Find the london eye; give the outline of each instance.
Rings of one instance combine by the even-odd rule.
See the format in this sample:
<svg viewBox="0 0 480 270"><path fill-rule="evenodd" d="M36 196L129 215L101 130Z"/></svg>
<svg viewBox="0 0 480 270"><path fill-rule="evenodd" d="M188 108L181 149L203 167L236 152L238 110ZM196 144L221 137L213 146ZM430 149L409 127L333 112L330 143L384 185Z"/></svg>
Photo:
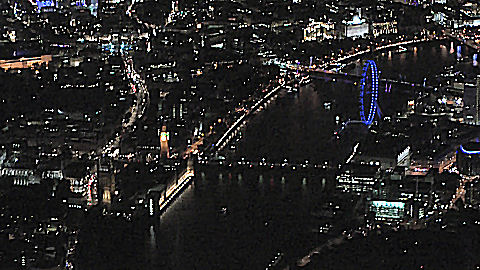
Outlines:
<svg viewBox="0 0 480 270"><path fill-rule="evenodd" d="M362 74L362 78L360 82L360 93L359 97L360 109L360 119L365 125L370 126L373 121L378 108L377 109L378 86L378 72L376 64L373 60L368 60L364 63Z"/></svg>

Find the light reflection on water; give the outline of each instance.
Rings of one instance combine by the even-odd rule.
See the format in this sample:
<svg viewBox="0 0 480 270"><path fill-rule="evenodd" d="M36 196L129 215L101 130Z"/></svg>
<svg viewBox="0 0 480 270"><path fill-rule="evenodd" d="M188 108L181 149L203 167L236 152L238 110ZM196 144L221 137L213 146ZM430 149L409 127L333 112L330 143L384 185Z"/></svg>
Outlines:
<svg viewBox="0 0 480 270"><path fill-rule="evenodd" d="M454 65L457 61L463 57L472 56L468 47L462 46L457 47L456 43L448 41L432 41L434 42L418 44L413 47L407 47L408 51L402 53L394 52L386 57L379 56L375 58L377 65L382 73L382 78L401 79L411 82L422 83L425 77L429 79L442 72L444 67ZM447 51L447 45L451 49ZM416 46L417 51L413 50Z"/></svg>

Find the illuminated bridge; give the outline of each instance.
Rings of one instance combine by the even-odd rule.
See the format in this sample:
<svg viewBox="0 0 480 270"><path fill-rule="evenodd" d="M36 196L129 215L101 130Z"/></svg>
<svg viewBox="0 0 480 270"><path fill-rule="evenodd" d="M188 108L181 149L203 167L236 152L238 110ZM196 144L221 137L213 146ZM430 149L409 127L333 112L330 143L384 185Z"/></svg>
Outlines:
<svg viewBox="0 0 480 270"><path fill-rule="evenodd" d="M363 56L373 53L403 46L429 41L429 39L424 38L422 39L417 39L388 44L347 55L323 64L318 66L314 65L310 66L302 65L299 63L294 63L290 61L283 62L276 59L267 61L266 63L278 65L280 68L298 71L300 72L322 74L328 77L323 78L328 78L333 76L337 76L354 80L357 80L363 77L363 75L352 74L348 74L340 71L340 69L328 69L329 66L337 66L341 64L351 63L353 61L358 59ZM423 84L383 78L378 81L386 85L398 84L407 86L429 88L433 88Z"/></svg>
<svg viewBox="0 0 480 270"><path fill-rule="evenodd" d="M282 87L293 82L293 80L287 82L283 82L280 86L275 87L274 89L270 91L262 98L251 107L247 112L234 122L234 124L230 126L226 132L218 139L216 143L210 146L207 150L211 150L214 155L218 154L219 151L223 150L226 145L233 139L244 125L249 118L258 111L261 110L264 105L268 105L277 95Z"/></svg>
<svg viewBox="0 0 480 270"><path fill-rule="evenodd" d="M344 56L318 66L313 66L311 67L307 66L299 65L299 63L295 64L291 62L283 62L276 60L269 60L268 63L272 64L276 64L280 66L280 68L291 69L295 70L299 69L303 71L313 71L327 73L331 73L335 74L338 73L327 69L328 66L333 65L337 65L345 62L351 60L357 59L362 56L380 51L413 44L429 41L429 39L423 39L417 39L405 41L401 41L396 43L389 44L380 46L375 48L357 52L349 55Z"/></svg>

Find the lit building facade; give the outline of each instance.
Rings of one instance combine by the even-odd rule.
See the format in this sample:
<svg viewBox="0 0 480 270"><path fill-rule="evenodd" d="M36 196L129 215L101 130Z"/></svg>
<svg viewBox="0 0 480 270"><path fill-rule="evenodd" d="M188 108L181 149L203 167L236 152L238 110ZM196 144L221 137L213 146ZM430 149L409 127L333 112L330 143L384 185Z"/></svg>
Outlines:
<svg viewBox="0 0 480 270"><path fill-rule="evenodd" d="M15 185L19 185L26 186L34 184L39 184L40 182L40 178L35 175L34 176L34 171L31 169L25 168L7 167L3 167L0 171L0 176L5 177L11 177L13 180L13 184Z"/></svg>
<svg viewBox="0 0 480 270"><path fill-rule="evenodd" d="M35 68L36 66L40 66L44 64L48 66L48 62L52 61L52 55L41 55L43 56L33 57L23 57L18 59L0 60L0 68L2 68L5 70L14 69L18 69Z"/></svg>
<svg viewBox="0 0 480 270"><path fill-rule="evenodd" d="M339 37L344 38L361 38L366 37L369 33L369 24L367 23L365 19L361 19L359 15L355 15L351 21L342 21L341 25L339 27Z"/></svg>
<svg viewBox="0 0 480 270"><path fill-rule="evenodd" d="M375 221L389 224L403 221L405 214L405 203L398 201L375 200L369 202L369 210L375 214Z"/></svg>
<svg viewBox="0 0 480 270"><path fill-rule="evenodd" d="M471 125L480 125L479 118L479 110L478 110L480 94L479 79L478 77L475 82L468 82L464 84L463 93L463 115L465 123Z"/></svg>
<svg viewBox="0 0 480 270"><path fill-rule="evenodd" d="M335 28L334 24L329 22L317 22L313 21L309 23L309 24L304 30L304 41L321 41L325 39L333 39L335 36L335 31L334 33Z"/></svg>
<svg viewBox="0 0 480 270"><path fill-rule="evenodd" d="M398 29L397 28L397 23L396 21L393 21L389 22L382 22L372 23L372 25L371 27L373 36L376 37L382 35L398 34L397 33Z"/></svg>
<svg viewBox="0 0 480 270"><path fill-rule="evenodd" d="M371 194L380 178L380 166L375 166L359 164L348 164L342 168L342 170L336 175L336 185L337 189L341 191L346 193L350 193L358 195L365 194Z"/></svg>

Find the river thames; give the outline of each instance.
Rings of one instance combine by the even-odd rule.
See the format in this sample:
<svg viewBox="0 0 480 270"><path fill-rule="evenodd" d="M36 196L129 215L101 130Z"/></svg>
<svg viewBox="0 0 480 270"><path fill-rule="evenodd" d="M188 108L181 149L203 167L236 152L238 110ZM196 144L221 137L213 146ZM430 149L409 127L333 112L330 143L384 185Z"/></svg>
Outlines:
<svg viewBox="0 0 480 270"><path fill-rule="evenodd" d="M196 178L162 215L156 229L152 226L148 232L144 247L137 247L138 252L144 252L144 269L266 269L280 253L282 260L291 264L310 250L355 222L353 214L355 201L349 197L334 194L334 170L288 170L242 167L233 168L208 165L196 168ZM237 145L236 157L244 157L248 160L259 160L264 157L267 161L278 162L286 159L297 162L327 163L338 157L343 148L333 137L333 132L338 128L337 115L342 120L358 118L358 86L348 82L315 80L309 86L301 88L297 95L282 94L267 110L260 113L248 124L243 137ZM404 52L396 51L380 53L374 57L383 78L397 79L428 85L435 82L435 75L441 73L445 67L455 64L457 58L469 55L469 50L447 41L435 41L408 47ZM391 114L401 110L409 96L413 95L416 90L408 86L380 86L380 106L384 115ZM315 214L320 207L337 204L340 213L334 218L324 219ZM325 234L319 228L332 225L331 231ZM358 72L358 68L351 72Z"/></svg>

